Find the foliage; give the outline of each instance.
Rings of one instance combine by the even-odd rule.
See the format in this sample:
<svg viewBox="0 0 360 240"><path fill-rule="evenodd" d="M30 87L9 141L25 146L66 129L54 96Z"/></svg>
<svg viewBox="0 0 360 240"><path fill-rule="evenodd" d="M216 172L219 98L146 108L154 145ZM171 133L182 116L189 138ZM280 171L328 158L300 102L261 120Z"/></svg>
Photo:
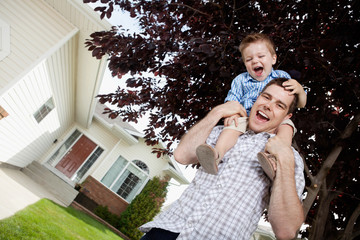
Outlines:
<svg viewBox="0 0 360 240"><path fill-rule="evenodd" d="M141 29L140 33L130 34L121 28L115 27L110 31L93 33L86 43L95 58L102 58L107 54L112 75L120 78L128 72L133 76L125 81L130 90L118 88L115 93L99 96L101 103L109 102L118 108L114 110L107 109L110 118L120 116L129 121L135 121L147 111L151 111L150 120L146 133L147 143L154 145L160 139L165 142L178 140L193 124L204 116L213 106L222 103L234 77L245 70L237 47L244 36L251 32L261 31L270 35L277 46L278 62L276 68L288 71L291 76L307 87L308 97L308 107L297 112L294 120L300 132L294 137L305 160L307 179L307 194L304 206L307 216L306 222L311 226L302 234L310 239L353 239L360 233L359 215L360 211L359 180L359 146L359 126L360 118L359 107L360 31L360 1L350 0L302 0L214 1L166 0L151 1L101 0L104 5L95 9L104 17L110 17L116 8L129 12L132 17L138 19ZM84 2L101 2L98 0L84 0Z"/></svg>
<svg viewBox="0 0 360 240"><path fill-rule="evenodd" d="M143 234L137 228L143 224L152 220L160 211L162 205L165 200L169 178L161 180L162 179L155 177L149 181L141 192L135 198L127 208L121 215L119 225L119 230L130 238L134 240L140 239Z"/></svg>
<svg viewBox="0 0 360 240"><path fill-rule="evenodd" d="M83 213L71 207L66 208L62 207L47 199L43 199L29 206L10 217L2 220L0 220L0 239L13 240L26 239L49 240L47 239L57 240L55 239L63 240L84 239L95 240L99 239L110 240L122 239L106 227L94 219Z"/></svg>
<svg viewBox="0 0 360 240"><path fill-rule="evenodd" d="M120 218L118 215L114 214L109 211L107 206L98 205L94 210L94 213L102 219L116 228L117 228L121 227L119 225Z"/></svg>

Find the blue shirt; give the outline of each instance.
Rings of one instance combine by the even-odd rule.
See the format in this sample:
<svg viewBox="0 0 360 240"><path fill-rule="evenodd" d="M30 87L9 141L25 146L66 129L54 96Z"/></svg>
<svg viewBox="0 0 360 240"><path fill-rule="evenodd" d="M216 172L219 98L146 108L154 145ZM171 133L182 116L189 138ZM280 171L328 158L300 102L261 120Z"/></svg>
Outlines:
<svg viewBox="0 0 360 240"><path fill-rule="evenodd" d="M269 82L273 79L278 78L286 78L291 79L290 75L286 72L281 70L273 70L273 68L268 77L264 81L260 81L253 79L249 73L247 72L240 74L232 80L231 88L226 98L225 97L225 102L230 101L237 101L243 105L246 110L248 115L249 115L251 109L259 94L267 84Z"/></svg>

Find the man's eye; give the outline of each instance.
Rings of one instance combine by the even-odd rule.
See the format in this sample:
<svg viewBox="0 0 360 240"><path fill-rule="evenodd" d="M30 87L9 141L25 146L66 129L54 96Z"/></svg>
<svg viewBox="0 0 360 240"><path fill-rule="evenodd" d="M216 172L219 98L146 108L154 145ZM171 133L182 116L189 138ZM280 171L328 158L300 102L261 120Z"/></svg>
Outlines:
<svg viewBox="0 0 360 240"><path fill-rule="evenodd" d="M285 108L282 104L278 104L278 107L282 109L286 109Z"/></svg>
<svg viewBox="0 0 360 240"><path fill-rule="evenodd" d="M266 99L270 99L269 96L265 95L261 95Z"/></svg>

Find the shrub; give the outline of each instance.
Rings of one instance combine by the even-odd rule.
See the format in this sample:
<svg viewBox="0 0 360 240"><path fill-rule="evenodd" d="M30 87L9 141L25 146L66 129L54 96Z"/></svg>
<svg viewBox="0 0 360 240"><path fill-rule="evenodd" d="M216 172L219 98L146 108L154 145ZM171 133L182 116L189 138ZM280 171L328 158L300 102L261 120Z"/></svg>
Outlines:
<svg viewBox="0 0 360 240"><path fill-rule="evenodd" d="M120 217L118 215L114 214L109 211L107 206L104 206L100 205L95 208L94 213L101 218L116 228L119 228Z"/></svg>
<svg viewBox="0 0 360 240"><path fill-rule="evenodd" d="M162 179L155 177L148 182L140 194L138 194L124 212L121 214L119 223L120 227L119 230L130 238L134 240L140 239L143 233L136 228L147 222L152 220L156 214L158 214L167 194L168 178Z"/></svg>

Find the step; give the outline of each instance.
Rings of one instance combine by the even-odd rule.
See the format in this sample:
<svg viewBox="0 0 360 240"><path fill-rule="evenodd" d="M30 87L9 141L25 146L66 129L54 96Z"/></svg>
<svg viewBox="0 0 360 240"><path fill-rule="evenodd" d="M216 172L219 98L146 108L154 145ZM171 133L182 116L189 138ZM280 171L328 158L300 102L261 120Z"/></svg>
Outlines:
<svg viewBox="0 0 360 240"><path fill-rule="evenodd" d="M43 186L51 193L60 201L66 206L69 206L73 200L74 200L78 193L78 191L73 188L73 186L66 182L48 169L35 161L26 167L22 169L22 172L39 184Z"/></svg>

